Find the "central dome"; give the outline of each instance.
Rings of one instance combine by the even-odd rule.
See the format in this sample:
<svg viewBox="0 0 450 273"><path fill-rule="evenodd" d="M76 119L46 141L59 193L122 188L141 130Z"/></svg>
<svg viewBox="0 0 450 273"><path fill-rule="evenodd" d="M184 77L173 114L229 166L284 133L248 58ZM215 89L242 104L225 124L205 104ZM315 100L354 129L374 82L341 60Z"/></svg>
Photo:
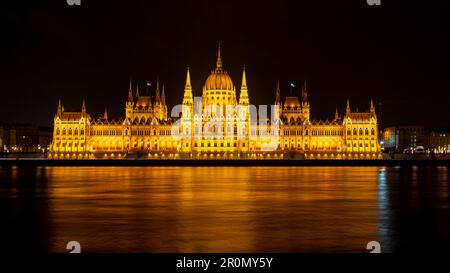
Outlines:
<svg viewBox="0 0 450 273"><path fill-rule="evenodd" d="M211 73L208 77L203 87L203 94L202 98L204 106L209 105L236 105L237 101L236 98L235 86L234 86L231 78L228 74L223 68L222 63L220 50L220 46L219 44L218 56L215 69Z"/></svg>
<svg viewBox="0 0 450 273"><path fill-rule="evenodd" d="M224 90L233 91L234 89L233 83L231 78L228 74L223 68L221 57L220 49L220 45L219 47L218 56L216 64L216 68L211 73L208 77L206 81L204 86L206 90Z"/></svg>
<svg viewBox="0 0 450 273"><path fill-rule="evenodd" d="M231 79L231 78L226 71L218 71L217 69L211 73L208 77L205 83L205 89L208 90L225 90L232 91L233 89L233 83Z"/></svg>

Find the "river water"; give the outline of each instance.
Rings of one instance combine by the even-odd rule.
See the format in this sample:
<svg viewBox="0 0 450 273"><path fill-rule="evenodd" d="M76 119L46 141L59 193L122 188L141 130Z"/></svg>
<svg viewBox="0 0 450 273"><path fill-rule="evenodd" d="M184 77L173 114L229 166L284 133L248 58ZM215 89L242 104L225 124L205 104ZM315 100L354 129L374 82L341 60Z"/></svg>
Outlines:
<svg viewBox="0 0 450 273"><path fill-rule="evenodd" d="M365 245L370 241L380 241L382 252L411 252L450 251L450 171L448 167L0 167L0 242L4 252L68 252L65 245L70 241L79 241L83 252L368 252Z"/></svg>

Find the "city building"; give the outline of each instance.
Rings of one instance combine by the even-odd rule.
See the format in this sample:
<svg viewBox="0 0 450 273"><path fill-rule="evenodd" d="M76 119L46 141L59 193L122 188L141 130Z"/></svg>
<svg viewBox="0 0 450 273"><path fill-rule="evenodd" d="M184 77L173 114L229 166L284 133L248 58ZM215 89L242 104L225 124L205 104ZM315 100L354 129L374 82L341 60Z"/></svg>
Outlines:
<svg viewBox="0 0 450 273"><path fill-rule="evenodd" d="M427 131L424 126L391 126L393 127L388 127L383 130L383 146L385 152L404 153L410 153L419 147L421 147L425 150L427 150L429 146L429 136Z"/></svg>
<svg viewBox="0 0 450 273"><path fill-rule="evenodd" d="M85 101L83 100L81 111L65 111L60 100L54 120L53 138L50 148L49 158L58 159L129 158L167 159L172 158L194 158L203 159L218 158L235 159L239 158L262 159L304 158L309 159L381 159L381 150L378 139L377 115L372 100L369 109L365 112L356 112L352 110L348 100L345 113L341 115L336 111L335 117L325 121L313 121L310 116L311 107L306 82L302 87L300 96L291 95L282 100L279 83L276 85L274 105L270 106L271 116L263 116L250 102L252 91L247 85L245 67L242 73L240 92L237 94L236 86L223 66L220 46L215 67L204 83L200 97L195 97L189 68L187 69L184 93L179 110L180 116L168 117L168 107L166 103L164 85L156 84L153 97L139 92L138 86L133 90L131 80L125 105L125 117L117 120L109 119L106 111L101 117L95 118L88 114Z"/></svg>
<svg viewBox="0 0 450 273"><path fill-rule="evenodd" d="M52 130L51 128L28 125L29 124L2 124L0 127L0 151L5 153L24 152L47 152L50 144L52 140Z"/></svg>
<svg viewBox="0 0 450 273"><path fill-rule="evenodd" d="M450 154L450 128L443 128L432 131L429 136L429 149L431 153L438 154Z"/></svg>

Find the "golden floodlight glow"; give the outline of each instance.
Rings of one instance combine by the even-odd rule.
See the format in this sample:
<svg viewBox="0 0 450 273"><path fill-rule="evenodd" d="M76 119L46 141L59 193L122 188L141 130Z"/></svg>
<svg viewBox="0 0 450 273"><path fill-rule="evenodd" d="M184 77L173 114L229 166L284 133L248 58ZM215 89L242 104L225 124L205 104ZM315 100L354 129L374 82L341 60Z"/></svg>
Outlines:
<svg viewBox="0 0 450 273"><path fill-rule="evenodd" d="M54 119L54 131L48 159L88 159L103 158L107 159L146 158L175 159L179 158L218 159L281 159L288 158L311 159L381 159L381 149L378 139L378 125L374 104L371 100L369 110L364 112L351 111L349 100L344 113L340 115L337 110L333 118L329 120L312 120L310 116L311 105L308 96L309 90L305 82L296 95L292 93L282 101L280 83L276 85L275 102L267 107L273 115L267 118L250 103L251 86L247 85L246 68L242 72L239 93L231 77L225 69L223 59L219 48L215 67L205 81L201 91L202 97L194 97L194 91L191 84L191 73L189 67L186 72L186 81L181 105L173 117L168 117L165 86L157 81L152 95L139 93L139 83L134 85L130 80L125 108L125 117L120 119L110 119L107 112L95 119L87 111L84 99L81 112L65 111L60 100ZM251 118L256 112L256 122Z"/></svg>

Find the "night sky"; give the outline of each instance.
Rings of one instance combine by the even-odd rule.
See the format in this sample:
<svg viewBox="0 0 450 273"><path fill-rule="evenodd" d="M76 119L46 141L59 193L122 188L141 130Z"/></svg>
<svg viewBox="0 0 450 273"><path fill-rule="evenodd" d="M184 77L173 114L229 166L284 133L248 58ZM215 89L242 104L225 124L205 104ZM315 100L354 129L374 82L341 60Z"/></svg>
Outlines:
<svg viewBox="0 0 450 273"><path fill-rule="evenodd" d="M202 85L215 64L218 42L222 44L222 55L225 68L231 75L235 85L240 89L242 66L246 67L250 99L253 104L270 104L274 102L276 80L280 80L283 95L288 95L290 81L298 87L306 79L310 88L312 119L332 118L337 106L342 114L348 97L353 109L367 110L371 98L382 103L382 125L418 124L432 128L450 125L450 18L445 8L429 1L382 1L382 6L368 6L365 0L321 1L317 0L281 1L153 1L141 0L105 1L81 0L81 6L68 6L65 0L57 0L41 3L34 1L10 1L18 3L3 3L0 12L0 92L1 96L0 121L11 123L27 123L46 126L51 126L59 97L67 109L79 109L84 97L90 114L100 114L107 106L110 117L123 117L130 76L144 90L146 80L155 85L157 76L165 84L167 101L170 106L181 103L187 65L190 65L194 95L201 95ZM299 87L292 91L298 95Z"/></svg>

